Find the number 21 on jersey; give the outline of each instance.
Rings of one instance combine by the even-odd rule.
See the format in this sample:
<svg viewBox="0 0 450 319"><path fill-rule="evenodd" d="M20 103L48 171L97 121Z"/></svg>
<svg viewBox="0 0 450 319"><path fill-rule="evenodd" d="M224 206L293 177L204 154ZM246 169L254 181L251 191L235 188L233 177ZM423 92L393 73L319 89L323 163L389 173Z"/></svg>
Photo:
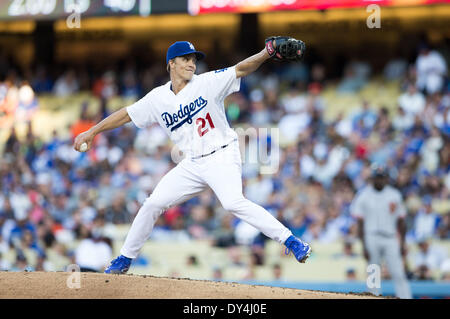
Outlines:
<svg viewBox="0 0 450 319"><path fill-rule="evenodd" d="M198 126L198 128L197 128L199 136L201 137L206 134L209 130L209 129L207 126L205 129L206 123L207 121L208 123L210 128L213 129L215 128L213 122L209 113L207 113L205 117L206 118L197 118L196 123Z"/></svg>

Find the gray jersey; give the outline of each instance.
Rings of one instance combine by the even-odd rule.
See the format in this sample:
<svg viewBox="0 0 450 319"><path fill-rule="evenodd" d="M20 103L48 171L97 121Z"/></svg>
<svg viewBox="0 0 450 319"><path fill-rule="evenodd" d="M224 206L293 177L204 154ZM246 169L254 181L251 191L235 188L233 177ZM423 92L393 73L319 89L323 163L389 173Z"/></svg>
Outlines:
<svg viewBox="0 0 450 319"><path fill-rule="evenodd" d="M376 234L386 236L395 236L397 231L397 221L399 217L404 217L406 213L401 194L398 190L393 187L388 185L384 187L382 191L375 190L372 185L368 185L358 192L351 205L350 209L352 216L363 218L364 222L364 231L365 235Z"/></svg>

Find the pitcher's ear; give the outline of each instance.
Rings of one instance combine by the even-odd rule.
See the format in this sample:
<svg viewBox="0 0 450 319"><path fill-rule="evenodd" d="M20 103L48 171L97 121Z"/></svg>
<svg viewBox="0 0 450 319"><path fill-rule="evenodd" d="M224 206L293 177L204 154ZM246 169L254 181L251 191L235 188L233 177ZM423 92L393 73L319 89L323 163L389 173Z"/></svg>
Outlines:
<svg viewBox="0 0 450 319"><path fill-rule="evenodd" d="M174 63L174 59L170 59L168 63L166 68L168 73L170 73L170 68L171 70L170 64L172 63L173 64Z"/></svg>

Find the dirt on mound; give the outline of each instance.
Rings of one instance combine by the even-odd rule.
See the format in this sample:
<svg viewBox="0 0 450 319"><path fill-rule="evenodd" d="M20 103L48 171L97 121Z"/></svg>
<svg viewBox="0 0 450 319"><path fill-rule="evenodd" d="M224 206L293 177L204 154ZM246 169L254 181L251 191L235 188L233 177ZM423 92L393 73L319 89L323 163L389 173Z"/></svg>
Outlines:
<svg viewBox="0 0 450 319"><path fill-rule="evenodd" d="M43 299L146 299L275 299L357 299L378 298L371 295L361 294L348 294L302 290L285 288L239 284L237 283L208 281L159 277L130 275L112 275L97 273L40 272L0 272L0 299L13 299L17 298L24 299L36 298Z"/></svg>

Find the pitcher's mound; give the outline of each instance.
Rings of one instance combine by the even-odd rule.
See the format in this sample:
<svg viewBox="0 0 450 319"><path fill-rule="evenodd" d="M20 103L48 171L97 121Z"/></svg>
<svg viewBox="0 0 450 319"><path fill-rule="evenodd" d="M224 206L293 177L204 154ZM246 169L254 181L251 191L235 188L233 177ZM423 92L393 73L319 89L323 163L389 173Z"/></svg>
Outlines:
<svg viewBox="0 0 450 319"><path fill-rule="evenodd" d="M64 272L0 272L0 298L17 298L26 299L30 298L69 299L79 298L88 299L102 298L115 299L119 298L160 299L295 299L334 299L343 298L347 299L364 298L376 298L372 295L346 294L303 290L264 286L246 285L242 284L184 279L154 277L150 276L124 275L110 275L98 273L83 273L79 274ZM77 279L75 275L79 275L79 282Z"/></svg>

